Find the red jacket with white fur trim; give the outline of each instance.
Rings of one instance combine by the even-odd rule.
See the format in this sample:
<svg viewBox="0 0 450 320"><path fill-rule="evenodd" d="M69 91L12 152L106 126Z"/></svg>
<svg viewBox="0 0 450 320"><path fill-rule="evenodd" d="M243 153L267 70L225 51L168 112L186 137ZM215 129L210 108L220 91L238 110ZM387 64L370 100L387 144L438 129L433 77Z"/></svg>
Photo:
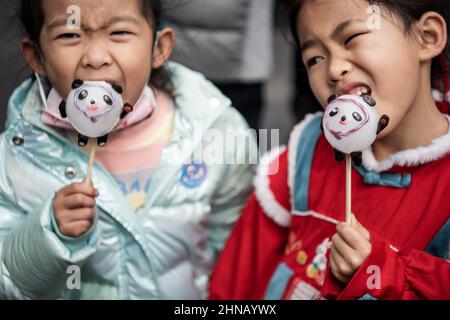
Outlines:
<svg viewBox="0 0 450 320"><path fill-rule="evenodd" d="M399 152L382 162L377 162L370 150L363 154L363 168L353 169L352 181L353 211L358 219L371 233L372 252L347 285L342 285L332 276L328 265L330 240L336 231L336 224L345 219L345 164L335 162L331 148L318 129L321 114L308 117L293 130L288 148L273 151L262 160L255 183L255 192L246 207L218 261L210 283L210 299L344 299L450 299L450 264L449 260L450 234L450 132L427 147Z"/></svg>

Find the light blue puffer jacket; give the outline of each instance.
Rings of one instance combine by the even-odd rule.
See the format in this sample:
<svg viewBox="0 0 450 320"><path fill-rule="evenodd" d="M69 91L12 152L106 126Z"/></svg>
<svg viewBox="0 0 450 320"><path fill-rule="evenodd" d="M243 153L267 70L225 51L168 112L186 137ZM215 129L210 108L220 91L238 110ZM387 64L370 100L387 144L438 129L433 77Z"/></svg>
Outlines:
<svg viewBox="0 0 450 320"><path fill-rule="evenodd" d="M172 140L162 153L160 166L152 180L152 186L144 209L136 215L111 175L96 162L92 179L100 194L97 203L97 223L84 237L77 239L65 238L55 227L52 208L54 193L64 186L83 179L87 164L87 155L70 141L66 131L46 126L41 121L42 106L36 81L28 80L17 89L11 99L8 108L7 128L0 138L0 298L21 299L201 299L206 297L208 278L217 257L250 192L253 168L248 161L240 161L257 150L253 138L225 145L222 152L210 152L206 169L206 179L191 186L182 183L181 179L186 177L186 167L182 163L201 162L201 153L212 146L215 137L229 130L240 132L247 129L245 121L230 105L230 101L200 75L174 63L168 63L176 90L176 111ZM222 164L220 157L227 157L243 164Z"/></svg>

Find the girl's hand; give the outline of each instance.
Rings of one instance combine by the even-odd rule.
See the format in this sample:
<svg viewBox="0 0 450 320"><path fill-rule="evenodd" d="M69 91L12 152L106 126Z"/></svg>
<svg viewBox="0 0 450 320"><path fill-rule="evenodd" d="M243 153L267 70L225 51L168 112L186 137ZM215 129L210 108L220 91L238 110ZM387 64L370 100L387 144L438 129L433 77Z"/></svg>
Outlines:
<svg viewBox="0 0 450 320"><path fill-rule="evenodd" d="M95 198L99 195L98 191L93 187L92 183L88 184L83 182L84 183L74 183L59 190L56 194L53 204L54 214L61 234L70 237L78 238L89 230L93 223L95 216L95 210L96 202Z"/></svg>
<svg viewBox="0 0 450 320"><path fill-rule="evenodd" d="M330 265L331 271L337 280L345 284L347 284L371 252L371 242L370 233L359 223L354 215L352 215L352 224L342 223L337 226L337 232L333 237L330 258Z"/></svg>

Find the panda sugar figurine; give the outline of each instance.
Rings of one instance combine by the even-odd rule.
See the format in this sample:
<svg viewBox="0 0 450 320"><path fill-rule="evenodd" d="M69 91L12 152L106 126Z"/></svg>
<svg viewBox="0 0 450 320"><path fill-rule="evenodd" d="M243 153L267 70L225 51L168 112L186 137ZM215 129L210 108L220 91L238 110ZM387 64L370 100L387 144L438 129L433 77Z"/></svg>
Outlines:
<svg viewBox="0 0 450 320"><path fill-rule="evenodd" d="M72 85L72 89L66 101L62 101L59 107L59 110L62 118L68 118L75 130L79 133L78 138L78 144L83 147L87 145L89 138L97 138L97 144L101 147L105 146L107 141L108 135L122 118L134 109L129 103L124 104L122 98L122 88L117 84L100 81L89 81L75 80Z"/></svg>
<svg viewBox="0 0 450 320"><path fill-rule="evenodd" d="M359 167L362 163L362 152L370 147L376 139L377 135L386 128L389 122L389 117L386 115L379 116L375 108L376 103L373 97L369 95L356 96L354 95L345 95L340 97L332 96L329 100L329 104L325 110L322 122L322 127L327 141L333 146L336 160L341 161L345 158L345 154L350 155L355 165Z"/></svg>

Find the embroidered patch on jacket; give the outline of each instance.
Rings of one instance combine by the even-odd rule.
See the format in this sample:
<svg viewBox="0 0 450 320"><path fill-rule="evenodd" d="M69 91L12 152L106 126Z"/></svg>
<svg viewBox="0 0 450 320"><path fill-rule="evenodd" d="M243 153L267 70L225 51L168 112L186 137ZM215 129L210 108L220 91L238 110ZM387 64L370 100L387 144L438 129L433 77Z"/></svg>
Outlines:
<svg viewBox="0 0 450 320"><path fill-rule="evenodd" d="M302 266L306 264L308 260L308 255L306 251L302 250L302 241L298 239L297 238L295 232L291 231L289 234L288 239L288 243L285 249L285 255L289 255L294 252L296 252L296 258L295 258L297 263Z"/></svg>
<svg viewBox="0 0 450 320"><path fill-rule="evenodd" d="M192 163L184 165L182 169L182 173L180 181L183 186L187 188L192 189L199 187L206 179L207 175L207 167L205 163L192 162Z"/></svg>

